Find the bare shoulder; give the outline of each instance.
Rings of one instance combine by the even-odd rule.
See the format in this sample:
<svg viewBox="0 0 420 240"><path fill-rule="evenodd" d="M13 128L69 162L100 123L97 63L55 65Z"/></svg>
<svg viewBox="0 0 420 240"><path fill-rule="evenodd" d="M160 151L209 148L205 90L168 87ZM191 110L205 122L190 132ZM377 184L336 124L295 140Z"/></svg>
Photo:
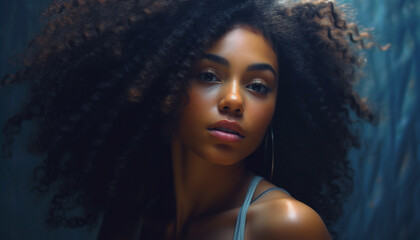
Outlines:
<svg viewBox="0 0 420 240"><path fill-rule="evenodd" d="M249 236L253 239L264 239L269 240L273 239L292 240L330 240L331 238L325 225L320 216L311 208L305 204L291 197L280 197L261 202L254 205L249 223Z"/></svg>

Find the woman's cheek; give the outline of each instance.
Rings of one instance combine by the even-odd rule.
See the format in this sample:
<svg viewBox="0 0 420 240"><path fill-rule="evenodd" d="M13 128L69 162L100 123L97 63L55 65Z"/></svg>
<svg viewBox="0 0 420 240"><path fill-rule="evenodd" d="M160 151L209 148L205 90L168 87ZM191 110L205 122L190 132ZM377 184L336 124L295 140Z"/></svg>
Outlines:
<svg viewBox="0 0 420 240"><path fill-rule="evenodd" d="M248 104L248 109L246 109L247 113L244 114L248 114L247 119L244 119L249 122L248 123L252 125L253 128L258 129L264 133L262 134L264 134L270 123L274 113L275 105L276 104L269 101L265 102L267 103L261 104L256 103L250 104Z"/></svg>

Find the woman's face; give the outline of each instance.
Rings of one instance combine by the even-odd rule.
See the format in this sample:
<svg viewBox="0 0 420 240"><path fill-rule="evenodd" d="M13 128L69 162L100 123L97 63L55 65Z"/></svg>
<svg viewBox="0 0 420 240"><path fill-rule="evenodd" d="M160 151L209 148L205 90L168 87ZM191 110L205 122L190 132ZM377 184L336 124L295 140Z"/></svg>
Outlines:
<svg viewBox="0 0 420 240"><path fill-rule="evenodd" d="M198 60L192 70L189 88L187 90L189 101L182 109L179 127L174 135L181 142L182 146L203 158L213 163L223 165L231 165L236 163L248 156L258 147L261 142L274 114L277 92L277 84L278 68L277 57L270 42L257 30L249 26L243 25L237 25L225 34L206 51L204 57Z"/></svg>

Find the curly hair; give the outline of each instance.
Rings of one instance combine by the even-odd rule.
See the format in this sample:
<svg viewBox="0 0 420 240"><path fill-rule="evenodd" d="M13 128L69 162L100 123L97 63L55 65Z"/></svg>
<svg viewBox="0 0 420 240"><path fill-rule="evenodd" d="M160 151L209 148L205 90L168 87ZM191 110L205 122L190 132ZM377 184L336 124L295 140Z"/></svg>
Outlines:
<svg viewBox="0 0 420 240"><path fill-rule="evenodd" d="M374 123L376 117L354 89L362 66L359 49L366 47L364 40L369 34L359 33L356 25L348 22L332 1L281 2L272 0L210 1L179 0L175 1L131 0L72 0L53 2L44 13L47 20L46 27L30 44L22 58L23 68L15 74L5 75L0 86L23 82L30 86L28 100L21 110L8 120L3 130L6 140L2 148L4 156L10 156L13 136L19 132L23 121L34 120L38 127L31 137L31 152L45 155L44 161L35 171L36 189L43 192L53 187L55 192L46 221L51 226L79 227L94 224L103 215L121 214L125 219L118 219L120 227L127 226L140 215L145 218L146 227L158 231L174 215L174 203L167 204L167 199L173 199L172 176L168 142L185 97L189 71L207 48L237 23L247 24L259 29L272 44L278 57L279 69L279 83L276 109L272 124L275 137L275 165L273 183L287 189L294 197L315 209L329 226L339 217L342 211L342 201L351 193L353 172L346 155L351 147L360 147L359 138L353 127L356 122L363 120ZM267 168L253 159L262 157L263 144L246 160L249 170L267 177Z"/></svg>

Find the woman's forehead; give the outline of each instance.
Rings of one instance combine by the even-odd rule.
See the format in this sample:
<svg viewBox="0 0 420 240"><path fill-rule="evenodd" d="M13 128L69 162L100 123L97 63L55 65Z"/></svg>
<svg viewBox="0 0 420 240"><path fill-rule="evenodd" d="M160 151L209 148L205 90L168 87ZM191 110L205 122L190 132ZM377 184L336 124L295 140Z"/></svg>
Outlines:
<svg viewBox="0 0 420 240"><path fill-rule="evenodd" d="M221 57L225 59L229 62L238 62L248 61L249 64L256 63L266 63L272 65L276 72L278 71L277 55L274 51L271 43L264 36L261 31L248 25L240 24L233 27L220 38L214 42L212 46L204 52L207 54L213 54Z"/></svg>

